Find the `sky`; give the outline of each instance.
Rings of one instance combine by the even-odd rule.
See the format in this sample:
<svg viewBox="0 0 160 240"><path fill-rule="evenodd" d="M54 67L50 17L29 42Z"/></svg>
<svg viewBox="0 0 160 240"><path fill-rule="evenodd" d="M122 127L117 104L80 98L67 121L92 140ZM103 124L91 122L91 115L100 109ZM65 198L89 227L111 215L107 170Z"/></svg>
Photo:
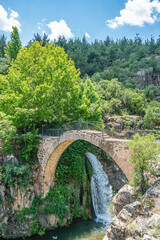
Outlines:
<svg viewBox="0 0 160 240"><path fill-rule="evenodd" d="M113 39L117 39L125 37L133 39L137 33L144 40L153 36L156 40L160 34L160 0L42 0L0 0L0 35L4 34L7 38L8 41L12 30L12 26L15 26L19 29L20 37L24 47L33 37L34 33L38 33L42 35L46 33L51 41L58 38L59 36L63 36L67 39L73 38L82 38L84 35L88 41L92 42L96 39L101 40L105 40L108 35Z"/></svg>

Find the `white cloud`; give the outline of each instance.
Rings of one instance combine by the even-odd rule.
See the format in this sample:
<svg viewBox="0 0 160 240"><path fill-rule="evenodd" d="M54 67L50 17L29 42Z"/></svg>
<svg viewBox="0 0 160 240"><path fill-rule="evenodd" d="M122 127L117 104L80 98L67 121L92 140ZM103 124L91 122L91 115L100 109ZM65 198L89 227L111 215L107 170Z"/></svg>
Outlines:
<svg viewBox="0 0 160 240"><path fill-rule="evenodd" d="M124 26L122 25L127 24L129 25L143 27L146 23L151 24L156 23L154 22L158 21L158 13L160 13L160 2L157 0L149 1L151 0L127 0L129 1L125 4L125 8L124 9L120 11L120 16L113 19L109 20L106 21L107 26L114 29L118 27L119 26Z"/></svg>
<svg viewBox="0 0 160 240"><path fill-rule="evenodd" d="M86 38L90 38L90 36L86 31L85 36Z"/></svg>
<svg viewBox="0 0 160 240"><path fill-rule="evenodd" d="M74 35L71 31L71 30L68 26L66 22L63 19L58 22L56 21L51 22L47 25L50 29L51 30L51 34L48 36L50 40L58 40L59 36L63 36L67 39L74 37Z"/></svg>
<svg viewBox="0 0 160 240"><path fill-rule="evenodd" d="M44 18L41 20L42 21L37 23L38 27L38 30L41 31L41 32L43 36L46 32L46 24L45 23L46 19Z"/></svg>
<svg viewBox="0 0 160 240"><path fill-rule="evenodd" d="M10 8L10 12L9 15L5 9L4 9L2 5L0 5L0 30L8 32L11 32L12 30L12 26L16 26L20 32L21 30L21 25L19 21L17 19L19 16L19 14L11 9Z"/></svg>

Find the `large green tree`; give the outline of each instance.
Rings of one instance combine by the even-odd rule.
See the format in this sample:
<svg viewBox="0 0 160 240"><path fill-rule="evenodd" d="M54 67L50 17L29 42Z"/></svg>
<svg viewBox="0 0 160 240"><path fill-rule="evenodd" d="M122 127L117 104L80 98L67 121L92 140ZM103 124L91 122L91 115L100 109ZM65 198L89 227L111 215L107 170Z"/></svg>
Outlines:
<svg viewBox="0 0 160 240"><path fill-rule="evenodd" d="M11 60L15 60L19 51L22 46L19 34L18 29L17 27L12 27L13 30L11 34L10 41L9 40L6 48L6 53L10 58Z"/></svg>
<svg viewBox="0 0 160 240"><path fill-rule="evenodd" d="M88 104L82 107L83 102L82 100L83 90L79 72L75 67L73 61L69 60L67 55L62 48L55 46L52 44L46 44L43 48L41 43L35 42L27 48L22 48L18 54L16 60L12 63L7 76L2 79L2 92L0 104L0 109L7 114L12 115L16 118L15 122L20 118L25 120L23 121L25 125L32 122L36 123L37 126L41 126L45 123L47 124L56 123L60 124L74 120L87 115L86 114L90 106ZM94 112L92 116L94 119Z"/></svg>

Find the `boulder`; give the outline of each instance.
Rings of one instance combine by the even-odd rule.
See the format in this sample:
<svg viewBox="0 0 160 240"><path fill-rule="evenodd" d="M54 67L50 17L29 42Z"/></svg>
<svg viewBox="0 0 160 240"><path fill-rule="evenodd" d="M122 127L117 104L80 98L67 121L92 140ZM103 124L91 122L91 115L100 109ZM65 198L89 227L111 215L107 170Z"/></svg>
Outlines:
<svg viewBox="0 0 160 240"><path fill-rule="evenodd" d="M145 227L146 226L147 228L151 228L155 226L153 225L156 225L160 220L160 215L155 213L146 221Z"/></svg>
<svg viewBox="0 0 160 240"><path fill-rule="evenodd" d="M129 185L125 184L127 185L125 185L121 188L113 199L113 210L116 216L117 214L118 216L118 213L122 210L125 205L132 203L136 200L137 196L135 189Z"/></svg>
<svg viewBox="0 0 160 240"><path fill-rule="evenodd" d="M124 240L127 236L128 235L127 232L127 227L125 223L121 221L118 217L114 217L114 218L109 229L108 228L108 232L107 235L108 239L120 240Z"/></svg>

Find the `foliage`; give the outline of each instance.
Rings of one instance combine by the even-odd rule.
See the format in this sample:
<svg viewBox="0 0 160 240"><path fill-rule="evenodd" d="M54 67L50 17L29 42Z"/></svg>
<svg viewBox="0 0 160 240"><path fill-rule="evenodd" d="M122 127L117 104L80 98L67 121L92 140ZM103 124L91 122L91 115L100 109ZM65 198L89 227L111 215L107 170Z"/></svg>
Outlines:
<svg viewBox="0 0 160 240"><path fill-rule="evenodd" d="M33 179L32 178L32 174L31 170L30 170L28 165L21 165L10 163L6 165L0 167L0 183L8 187L12 187L25 188L28 186L29 180Z"/></svg>
<svg viewBox="0 0 160 240"><path fill-rule="evenodd" d="M91 144L79 140L75 142L70 146L70 147L65 150L58 164L56 172L56 178L58 182L63 183L61 184L67 183L71 180L69 179L74 179L78 184L82 184L85 182L87 175L86 171L86 167L85 154L88 148L91 150Z"/></svg>
<svg viewBox="0 0 160 240"><path fill-rule="evenodd" d="M135 90L127 89L124 91L123 100L124 105L130 115L131 114L139 115L143 116L145 112L146 102L145 95L142 93L136 92Z"/></svg>
<svg viewBox="0 0 160 240"><path fill-rule="evenodd" d="M19 135L17 139L17 143L19 147L18 152L17 151L19 161L24 164L25 163L32 165L33 165L38 162L37 155L38 150L37 146L39 143L38 136L37 138L38 130L33 129L33 130L22 135Z"/></svg>
<svg viewBox="0 0 160 240"><path fill-rule="evenodd" d="M16 135L16 129L14 125L12 119L11 121L11 116L7 116L7 115L1 112L0 113L0 135L1 143L0 150L3 154L4 152L8 154L9 154L13 152L14 148L14 143L13 145L14 139L14 138Z"/></svg>
<svg viewBox="0 0 160 240"><path fill-rule="evenodd" d="M84 120L95 121L99 121L101 118L101 114L100 99L98 95L95 90L95 88L89 77L87 77L83 85L83 89L82 102L81 109L84 114L82 115ZM87 110L85 113L84 110L87 109Z"/></svg>
<svg viewBox="0 0 160 240"><path fill-rule="evenodd" d="M7 74L8 69L10 65L10 60L8 56L4 56L6 57L1 58L3 57L0 58L0 74L5 75Z"/></svg>
<svg viewBox="0 0 160 240"><path fill-rule="evenodd" d="M9 40L6 48L6 53L10 58L11 60L15 60L19 51L20 50L22 46L18 31L18 28L16 27L12 27L13 30L11 34L10 41Z"/></svg>
<svg viewBox="0 0 160 240"><path fill-rule="evenodd" d="M144 89L144 93L148 100L151 101L158 95L159 91L159 89L157 88L158 87L152 84L150 84Z"/></svg>
<svg viewBox="0 0 160 240"><path fill-rule="evenodd" d="M98 94L100 98L100 102L104 116L106 114L110 115L112 114L116 114L120 115L124 113L127 114L144 115L147 101L146 100L145 95L136 90L130 89L124 89L123 85L117 79L113 79L109 81L107 80L101 80L97 83L95 83L95 86Z"/></svg>
<svg viewBox="0 0 160 240"><path fill-rule="evenodd" d="M33 39L28 42L27 47L28 47L32 44L37 41L43 44L41 45L44 46L48 43L49 43L49 41L48 37L44 32L44 34L41 38L41 36L38 32L36 35L35 33Z"/></svg>
<svg viewBox="0 0 160 240"><path fill-rule="evenodd" d="M7 45L6 42L6 38L4 34L2 36L1 34L0 41L0 58L3 58L5 55L5 49Z"/></svg>
<svg viewBox="0 0 160 240"><path fill-rule="evenodd" d="M39 234L41 236L45 234L45 228L42 228L37 220L34 220L31 225L30 228L30 233L35 234Z"/></svg>
<svg viewBox="0 0 160 240"><path fill-rule="evenodd" d="M154 174L156 173L155 168L155 164L158 160L158 157L157 157L160 152L160 143L157 142L155 136L150 134L141 137L139 134L135 134L132 140L130 140L127 144L131 149L132 150L132 154L129 160L133 165L132 167L133 171L133 175L132 184L135 186L140 186L143 194L145 192L148 182L148 174Z"/></svg>
<svg viewBox="0 0 160 240"><path fill-rule="evenodd" d="M147 109L146 108L146 113L144 117L144 126L147 128L152 129L156 128L157 127L155 126L160 127L160 102L153 101L149 103Z"/></svg>
<svg viewBox="0 0 160 240"><path fill-rule="evenodd" d="M15 115L20 112L26 114L27 110L34 112L32 119L38 128L44 124L49 124L54 121L60 124L80 118L80 116L85 115L88 110L86 106L81 107L82 103L82 87L79 75L79 71L76 70L73 62L69 60L63 49L52 44L46 44L43 48L40 42L36 42L27 48L22 48L17 56L16 61L12 62L12 66L9 70L9 72L5 79L3 79L3 83L6 87L2 89L2 99L0 103L0 108L7 114ZM92 113L92 118L94 118L94 113ZM22 110L25 109L25 112Z"/></svg>

